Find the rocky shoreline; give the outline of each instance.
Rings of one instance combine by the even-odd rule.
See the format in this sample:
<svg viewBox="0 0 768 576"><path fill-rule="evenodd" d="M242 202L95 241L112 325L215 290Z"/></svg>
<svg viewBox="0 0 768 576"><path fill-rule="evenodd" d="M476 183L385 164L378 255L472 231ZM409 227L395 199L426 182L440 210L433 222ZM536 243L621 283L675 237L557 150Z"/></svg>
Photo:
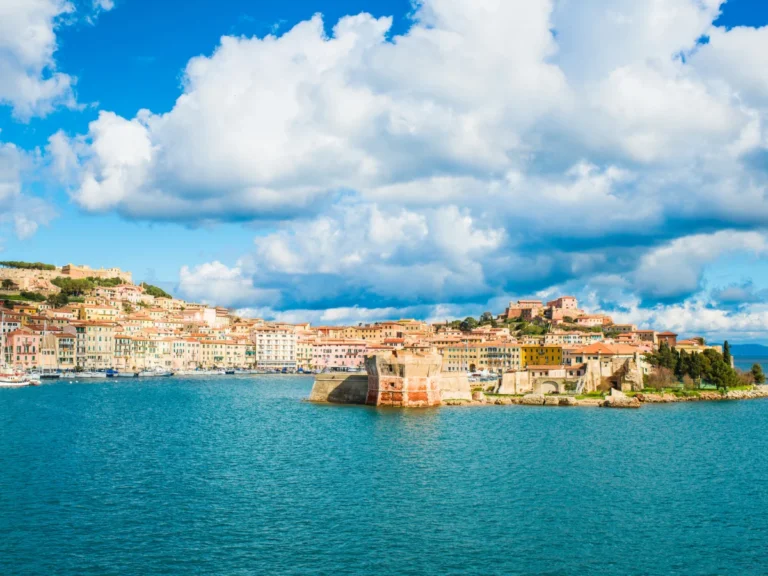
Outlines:
<svg viewBox="0 0 768 576"><path fill-rule="evenodd" d="M734 390L723 393L716 391L700 391L696 394L681 396L670 393L641 393L631 396L620 393L615 393L604 398L599 397L578 399L572 396L542 395L531 394L523 396L503 396L474 391L471 401L455 400L449 400L442 403L446 406L497 405L554 406L578 406L632 409L640 408L644 404L659 404L689 402L705 402L761 399L768 398L768 386L760 386L750 390Z"/></svg>

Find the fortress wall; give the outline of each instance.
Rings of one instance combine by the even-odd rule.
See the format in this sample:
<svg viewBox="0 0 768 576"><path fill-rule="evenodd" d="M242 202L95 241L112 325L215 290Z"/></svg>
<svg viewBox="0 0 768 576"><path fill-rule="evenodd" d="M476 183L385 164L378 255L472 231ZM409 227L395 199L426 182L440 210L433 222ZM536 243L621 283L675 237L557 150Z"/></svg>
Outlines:
<svg viewBox="0 0 768 576"><path fill-rule="evenodd" d="M470 384L466 373L449 373L443 372L440 376L439 386L441 395L441 400L444 402L450 400L462 400L471 401L472 399Z"/></svg>
<svg viewBox="0 0 768 576"><path fill-rule="evenodd" d="M366 404L369 384L367 373L328 373L316 375L312 390L309 398L310 402L327 403L354 404Z"/></svg>
<svg viewBox="0 0 768 576"><path fill-rule="evenodd" d="M356 404L365 404L367 399L369 384L368 374L362 373L327 373L316 375L309 401L321 403ZM471 401L471 392L467 375L463 374L441 373L439 382L440 392L442 402L450 400L462 400Z"/></svg>

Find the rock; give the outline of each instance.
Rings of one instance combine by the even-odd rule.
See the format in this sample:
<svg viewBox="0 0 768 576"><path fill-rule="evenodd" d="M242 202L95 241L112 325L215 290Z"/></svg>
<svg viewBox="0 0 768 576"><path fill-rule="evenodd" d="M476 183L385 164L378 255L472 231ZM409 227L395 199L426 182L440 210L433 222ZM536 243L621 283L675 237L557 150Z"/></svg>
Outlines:
<svg viewBox="0 0 768 576"><path fill-rule="evenodd" d="M631 397L609 396L601 405L602 407L613 408L640 408L641 404L639 400L635 397Z"/></svg>
<svg viewBox="0 0 768 576"><path fill-rule="evenodd" d="M473 402L486 403L486 398L485 394L481 391L477 391L472 393L472 398Z"/></svg>
<svg viewBox="0 0 768 576"><path fill-rule="evenodd" d="M572 397L563 397L559 398L559 405L562 406L576 406L577 402L576 398Z"/></svg>
<svg viewBox="0 0 768 576"><path fill-rule="evenodd" d="M544 398L544 405L551 406L558 406L560 403L560 399L557 397L548 396Z"/></svg>
<svg viewBox="0 0 768 576"><path fill-rule="evenodd" d="M523 397L521 403L524 405L543 405L545 401L545 397L542 395L532 394L528 394Z"/></svg>

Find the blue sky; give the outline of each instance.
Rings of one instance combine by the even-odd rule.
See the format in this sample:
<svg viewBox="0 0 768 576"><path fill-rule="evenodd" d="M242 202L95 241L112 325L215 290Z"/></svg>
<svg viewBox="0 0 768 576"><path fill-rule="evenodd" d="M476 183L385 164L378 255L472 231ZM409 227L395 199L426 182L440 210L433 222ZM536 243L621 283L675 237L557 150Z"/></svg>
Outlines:
<svg viewBox="0 0 768 576"><path fill-rule="evenodd" d="M589 305L630 321L744 341L768 341L766 246L768 142L768 80L762 55L768 49L768 5L754 0L672 0L660 4L601 0L481 1L471 6L458 0L256 1L34 0L0 9L0 69L8 71L0 87L0 246L3 258L120 266L180 294L249 310L253 315L324 322L362 321L402 315L436 318L500 310L511 297L574 292ZM23 34L34 27L51 35L31 44Z"/></svg>

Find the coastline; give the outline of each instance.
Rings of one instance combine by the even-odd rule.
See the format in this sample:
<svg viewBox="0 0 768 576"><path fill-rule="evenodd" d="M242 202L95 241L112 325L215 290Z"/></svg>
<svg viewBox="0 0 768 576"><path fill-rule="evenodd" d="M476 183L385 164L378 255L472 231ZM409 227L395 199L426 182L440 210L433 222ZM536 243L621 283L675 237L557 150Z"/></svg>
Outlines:
<svg viewBox="0 0 768 576"><path fill-rule="evenodd" d="M467 400L452 399L443 401L442 406L518 405L525 406L575 407L639 408L646 404L661 404L695 402L713 402L768 399L768 386L757 386L751 390L733 390L722 393L718 391L697 391L693 395L681 396L671 393L647 393L641 392L634 395L617 394L612 396L588 398L576 398L571 396L545 395L530 394L522 396L501 395L479 392L473 392L471 401Z"/></svg>

